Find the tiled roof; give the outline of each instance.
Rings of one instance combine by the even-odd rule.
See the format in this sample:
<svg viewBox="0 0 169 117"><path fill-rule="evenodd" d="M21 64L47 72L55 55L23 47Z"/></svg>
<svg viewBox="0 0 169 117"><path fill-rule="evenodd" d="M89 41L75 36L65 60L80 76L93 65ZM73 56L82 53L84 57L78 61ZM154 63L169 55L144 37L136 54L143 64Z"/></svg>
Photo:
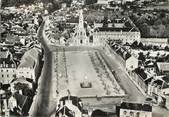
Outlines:
<svg viewBox="0 0 169 117"><path fill-rule="evenodd" d="M106 27L99 27L99 29L98 27L99 31L114 31L121 32L119 31L125 32L129 32L129 31L132 32L138 32L138 31L134 29L132 30L130 29L132 28L120 28ZM131 30L131 31L130 31L130 30Z"/></svg>
<svg viewBox="0 0 169 117"><path fill-rule="evenodd" d="M27 78L23 77L19 77L21 78L16 78L11 81L12 82L19 83L17 82L22 83L32 83L32 81Z"/></svg>
<svg viewBox="0 0 169 117"><path fill-rule="evenodd" d="M0 51L0 59L3 59L1 58L6 59L8 57L9 53L9 51Z"/></svg>
<svg viewBox="0 0 169 117"><path fill-rule="evenodd" d="M20 66L19 64L18 68L28 67L29 68L34 68L35 64L35 62L36 62L38 58L40 53L39 52L37 48L33 48L31 49L26 52L25 53L22 58L21 61Z"/></svg>
<svg viewBox="0 0 169 117"><path fill-rule="evenodd" d="M34 58L33 60L32 57L28 56L26 57L24 57L21 61L20 66L19 64L18 68L26 68L24 67L29 68L34 68L35 64Z"/></svg>
<svg viewBox="0 0 169 117"><path fill-rule="evenodd" d="M123 102L121 105L121 109L125 109L134 110L143 111L147 111L152 112L152 106L148 105L150 104L145 104L133 103Z"/></svg>
<svg viewBox="0 0 169 117"><path fill-rule="evenodd" d="M157 66L160 71L169 71L169 63L165 62L157 62Z"/></svg>

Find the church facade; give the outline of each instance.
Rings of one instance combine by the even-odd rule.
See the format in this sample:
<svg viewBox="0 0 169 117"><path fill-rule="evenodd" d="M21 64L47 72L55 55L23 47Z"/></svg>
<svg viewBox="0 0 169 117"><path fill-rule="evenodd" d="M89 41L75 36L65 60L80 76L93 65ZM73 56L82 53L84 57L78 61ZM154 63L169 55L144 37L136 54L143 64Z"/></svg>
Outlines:
<svg viewBox="0 0 169 117"><path fill-rule="evenodd" d="M93 38L93 36L87 36L85 27L84 26L83 10L81 10L83 9L79 10L79 22L75 29L75 33L73 35L71 39L71 41L70 45L75 46L98 46L102 43L99 42L101 41L96 38Z"/></svg>

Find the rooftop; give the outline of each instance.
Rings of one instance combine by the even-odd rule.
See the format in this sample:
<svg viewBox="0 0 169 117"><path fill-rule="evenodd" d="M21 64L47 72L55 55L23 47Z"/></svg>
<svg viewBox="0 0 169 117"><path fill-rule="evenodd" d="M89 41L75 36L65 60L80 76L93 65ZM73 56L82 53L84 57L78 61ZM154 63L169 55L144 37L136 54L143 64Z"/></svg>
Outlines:
<svg viewBox="0 0 169 117"><path fill-rule="evenodd" d="M133 28L121 28L107 27L99 27L98 30L101 31L107 31L114 32L112 31L117 32L121 32L119 31L126 32L138 32L135 28L131 29Z"/></svg>
<svg viewBox="0 0 169 117"><path fill-rule="evenodd" d="M0 51L0 59L7 59L10 54L8 50L6 51Z"/></svg>
<svg viewBox="0 0 169 117"><path fill-rule="evenodd" d="M38 58L40 53L39 52L37 48L33 48L31 49L26 52L25 53L22 58L19 66L18 67L18 68L22 68L26 67L30 68L34 68L36 62Z"/></svg>
<svg viewBox="0 0 169 117"><path fill-rule="evenodd" d="M169 63L165 62L157 62L157 66L160 71L169 71Z"/></svg>
<svg viewBox="0 0 169 117"><path fill-rule="evenodd" d="M121 109L125 109L134 110L143 111L147 111L152 112L152 106L151 106L148 104L132 103L124 102L121 104Z"/></svg>

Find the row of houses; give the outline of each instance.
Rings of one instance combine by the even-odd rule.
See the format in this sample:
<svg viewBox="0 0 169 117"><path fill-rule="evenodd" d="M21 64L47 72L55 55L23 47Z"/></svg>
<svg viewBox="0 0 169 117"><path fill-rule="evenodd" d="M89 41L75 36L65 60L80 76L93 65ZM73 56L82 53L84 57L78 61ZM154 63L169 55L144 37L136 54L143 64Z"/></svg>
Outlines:
<svg viewBox="0 0 169 117"><path fill-rule="evenodd" d="M13 112L18 113L23 115L27 113L28 112L31 105L34 94L35 88L36 87L35 84L36 84L41 71L41 65L42 53L41 49L35 46L34 47L25 52L20 61L19 64L14 60L13 61L13 57L9 49L1 49L0 64L0 82L2 86L0 89L0 90L4 90L6 93L7 89L13 95L9 95L9 97L4 98L4 100L2 103L2 107L7 108L3 111L2 109L1 112L3 112L9 110ZM3 95L8 95L5 93L1 94L0 94L3 98ZM2 87L7 87L3 89ZM4 102L6 101L7 103Z"/></svg>
<svg viewBox="0 0 169 117"><path fill-rule="evenodd" d="M168 93L169 88L168 81L168 76L169 72L168 68L169 64L166 62L164 62L152 61L151 58L147 59L146 56L142 55L137 55L128 51L125 47L115 43L111 45L112 49L113 49L117 52L116 53L120 55L124 61L124 66L126 69L126 70L131 77L131 78L137 85L145 94L152 97L152 98L156 99L156 103L160 105L161 104L165 105L165 106L167 105L166 101ZM140 56L144 56L145 58L145 60L143 61Z"/></svg>

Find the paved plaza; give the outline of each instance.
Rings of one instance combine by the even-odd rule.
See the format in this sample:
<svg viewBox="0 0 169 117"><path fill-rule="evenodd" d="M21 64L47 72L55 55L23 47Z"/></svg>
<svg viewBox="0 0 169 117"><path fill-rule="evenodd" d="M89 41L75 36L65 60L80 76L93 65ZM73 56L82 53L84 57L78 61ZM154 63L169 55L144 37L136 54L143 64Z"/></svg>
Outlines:
<svg viewBox="0 0 169 117"><path fill-rule="evenodd" d="M57 60L58 60L56 65L58 65L58 71L56 71L58 74L58 87L59 95L61 96L68 95L67 90L69 90L71 94L72 95L82 97L102 97L111 96L109 97L118 96L123 96L126 94L125 93L118 84L111 73L111 72L106 71L110 69L105 67L104 63L101 64L100 62L105 62L103 61L98 61L102 58L100 56L96 56L100 53L96 50L93 50L89 51L62 51L58 52ZM84 82L89 82L93 85L92 86L91 88L83 88L79 85Z"/></svg>

